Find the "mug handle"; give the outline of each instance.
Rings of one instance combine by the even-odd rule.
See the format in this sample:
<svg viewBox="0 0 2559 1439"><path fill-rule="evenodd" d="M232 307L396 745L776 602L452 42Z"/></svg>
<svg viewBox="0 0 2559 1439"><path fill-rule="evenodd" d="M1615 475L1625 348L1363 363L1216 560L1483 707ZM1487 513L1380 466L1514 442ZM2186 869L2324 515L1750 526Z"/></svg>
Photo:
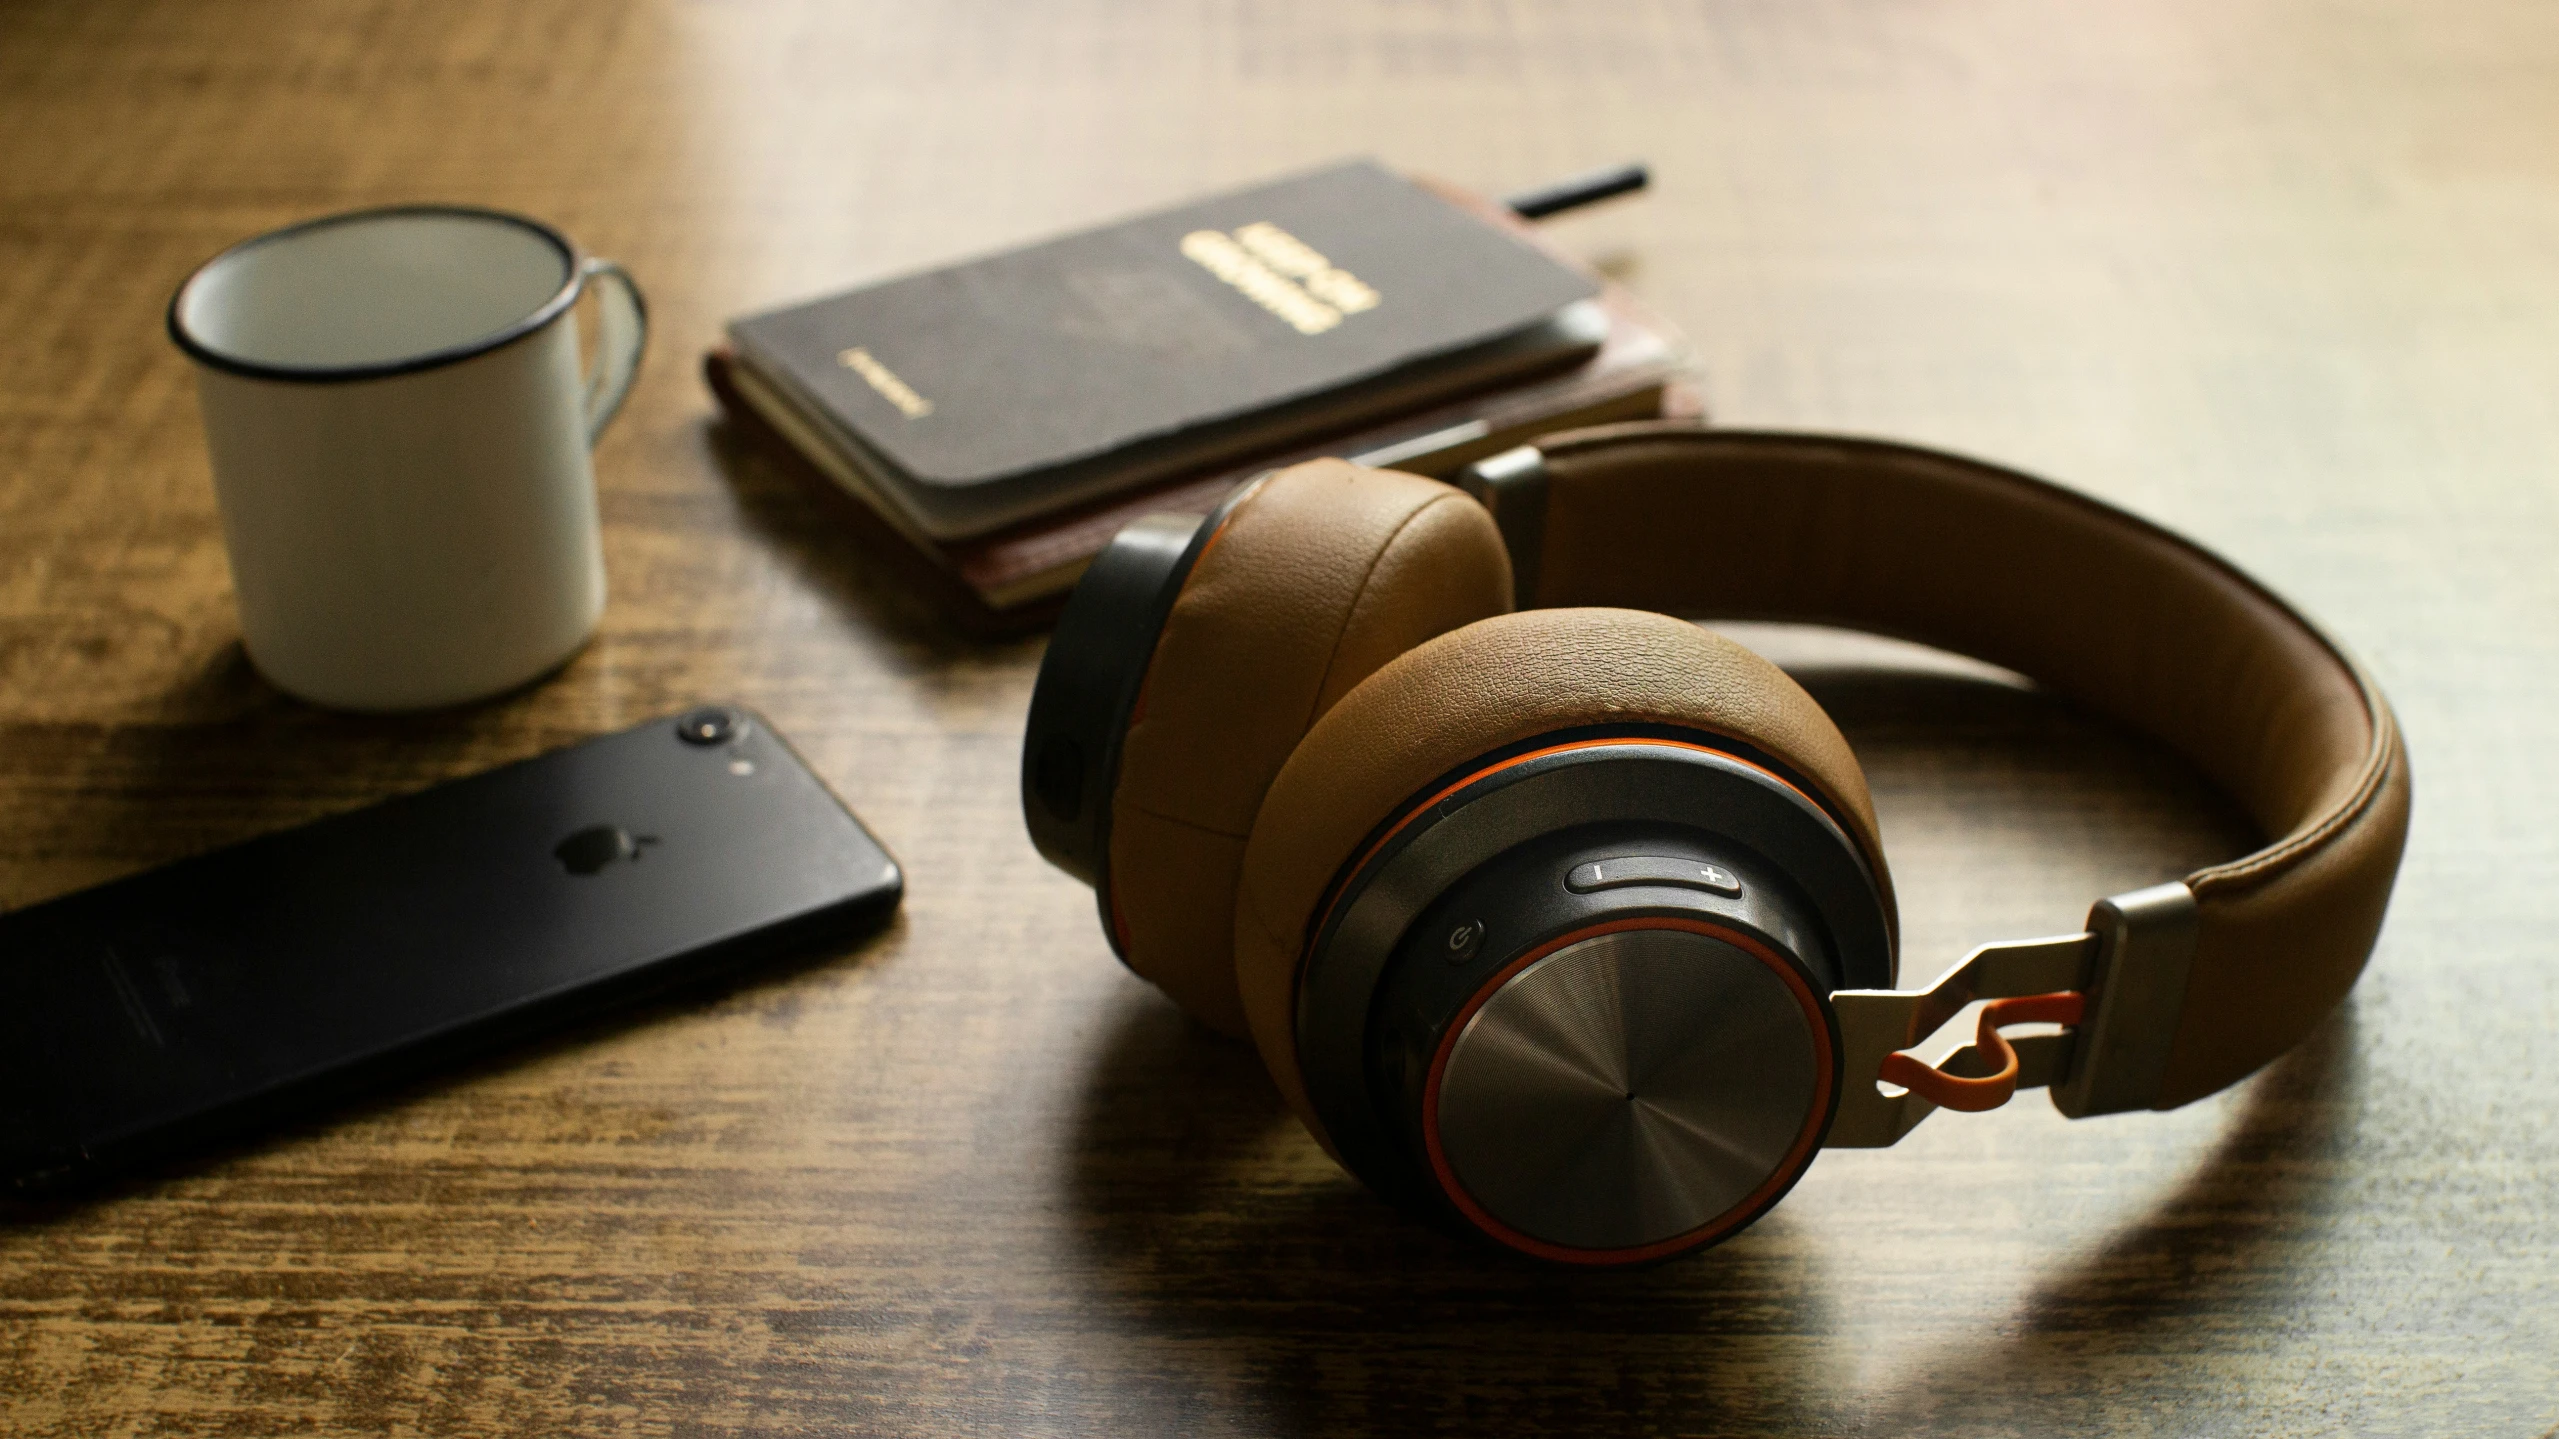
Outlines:
<svg viewBox="0 0 2559 1439"><path fill-rule="evenodd" d="M599 282L594 288L600 305L597 359L586 381L584 403L590 446L596 441L622 405L634 381L648 331L645 300L629 273L613 261L588 257L581 266L582 279Z"/></svg>

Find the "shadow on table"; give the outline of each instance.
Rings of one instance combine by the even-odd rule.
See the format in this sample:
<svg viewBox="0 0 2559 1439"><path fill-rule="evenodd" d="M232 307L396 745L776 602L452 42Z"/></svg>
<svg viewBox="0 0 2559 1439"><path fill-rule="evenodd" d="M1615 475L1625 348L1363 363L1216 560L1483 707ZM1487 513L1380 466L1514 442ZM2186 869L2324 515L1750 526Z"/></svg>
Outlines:
<svg viewBox="0 0 2559 1439"><path fill-rule="evenodd" d="M1822 1241L1782 1208L1724 1246L1656 1268L1606 1273L1549 1272L1437 1232L1388 1208L1314 1153L1246 1048L1208 1035L1159 1002L1132 1005L1097 1057L1079 1130L1072 1180L1096 1278L1095 1307L1124 1349L1111 1366L1138 1383L1115 1397L1169 1430L1399 1435L1419 1432L1626 1433L2035 1432L2098 1390L2106 1358L2186 1350L2210 1332L2280 1322L2317 1268L2288 1262L2334 1209L2343 1116L2352 1109L2354 1030L2350 1010L2251 1085L2218 1145L2143 1219L2037 1285L2017 1318L1982 1317L1978 1336L1929 1347L1904 1379L1863 1368L1836 1293L1856 1286L1826 1269ZM2218 1382L2200 1370L2161 1389ZM1972 1326L1948 1317L1931 1326L1959 1332Z"/></svg>
<svg viewBox="0 0 2559 1439"><path fill-rule="evenodd" d="M45 776L49 782L11 797L11 862L32 876L33 888L0 896L12 910L75 889L424 788L595 736L595 725L536 698L550 675L483 701L417 714L371 715L327 711L284 695L259 676L236 640L213 653L201 672L167 693L154 716L110 723L36 722L0 725L16 773Z"/></svg>
<svg viewBox="0 0 2559 1439"><path fill-rule="evenodd" d="M1931 1313L1924 1296L1896 1298L1912 1329L1878 1331L1892 1317L1841 1312L1842 1295L1875 1293L1869 1276L1832 1273L1836 1242L1783 1207L1726 1245L1658 1268L1604 1273L1551 1272L1445 1235L1393 1211L1330 1165L1284 1112L1250 1047L1214 1039L1159 1001L1132 1005L1095 1053L1070 1170L1102 1313L1127 1351L1114 1359L1160 1429L1400 1434L1436 1429L1538 1433L2038 1431L2109 1378L2107 1358L2199 1346L2206 1331L2278 1322L2315 1267L2294 1261L2333 1213L2357 1070L2351 1009L2243 1091L2210 1153L2137 1224L2051 1272L2012 1315ZM2076 917L2100 883L2128 889L2244 849L2245 821L2175 758L2000 677L1958 672L1886 674L1815 651L1797 670L1858 745L1894 834L1906 905L1935 904L1917 927L1946 933L2031 915ZM1926 1288L1928 1264L1962 1264L1962 1255L1913 1254L1907 1283ZM2000 895L1950 906L1985 871Z"/></svg>
<svg viewBox="0 0 2559 1439"><path fill-rule="evenodd" d="M1159 1001L1127 1009L1091 1073L1073 1164L1074 1197L1093 1247L1098 1309L1118 1317L1119 1371L1149 1377L1140 1391L1114 1397L1157 1410L1131 1419L1168 1432L1413 1433L1430 1429L1623 1432L1634 1415L1677 1415L1681 1423L1780 1429L1813 1405L1775 1336L1821 1334L1832 1321L1816 1249L1781 1210L1734 1242L1682 1263L1610 1274L1549 1270L1514 1261L1399 1214L1332 1167L1284 1110L1250 1047L1209 1036Z"/></svg>
<svg viewBox="0 0 2559 1439"><path fill-rule="evenodd" d="M2351 999L2297 1048L2252 1080L2221 1139L2186 1179L2142 1217L2034 1286L2011 1324L1932 1349L1887 1388L1890 1397L1863 1421L1878 1434L1979 1431L2005 1420L2025 1433L2051 1424L2065 1404L2104 1399L2109 1407L2157 1418L2186 1400L2228 1403L2234 1381L2228 1368L2209 1363L2286 1324L2332 1279L2315 1254L2351 1198L2348 1158L2363 1071L2355 999ZM2081 1411L2093 1430L2097 1412Z"/></svg>
<svg viewBox="0 0 2559 1439"><path fill-rule="evenodd" d="M973 655L1019 641L970 639L941 617L903 568L925 563L917 559L891 559L880 549L889 541L857 539L856 528L876 528L878 523L847 512L859 504L848 497L815 492L815 485L790 475L757 442L726 421L714 420L703 425L703 444L738 505L741 521L793 572L894 644L942 661Z"/></svg>

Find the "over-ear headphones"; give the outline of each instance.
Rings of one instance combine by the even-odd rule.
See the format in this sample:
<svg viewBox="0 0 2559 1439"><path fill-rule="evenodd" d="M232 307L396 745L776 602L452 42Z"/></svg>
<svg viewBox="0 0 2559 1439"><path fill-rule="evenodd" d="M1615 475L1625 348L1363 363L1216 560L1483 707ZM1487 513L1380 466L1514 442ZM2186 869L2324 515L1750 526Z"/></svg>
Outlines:
<svg viewBox="0 0 2559 1439"><path fill-rule="evenodd" d="M1155 516L1125 528L1078 583L1042 665L1024 740L1023 809L1040 852L1096 887L1104 927L1121 958L1210 1028L1252 1039L1293 1110L1346 1169L1405 1206L1534 1257L1591 1265L1659 1259L1729 1236L1783 1197L1821 1147L1889 1145L1935 1108L1985 1109L2038 1085L2070 1116L2178 1106L2236 1082L2300 1040L2355 982L2382 920L2408 823L2410 772L2391 711L2371 679L2292 608L2224 561L2154 525L2023 473L1896 443L1647 424L1577 432L1477 463L1457 486L1327 459L1262 476L1204 518ZM2098 900L2085 933L1983 947L1924 990L1898 991L1895 899L1865 781L1846 741L1812 698L1766 659L1673 615L1810 622L1891 634L1993 662L2173 747L2237 799L2272 843L2178 882ZM1909 1053L1975 999L1987 1000L1974 1043L1933 1068Z"/></svg>

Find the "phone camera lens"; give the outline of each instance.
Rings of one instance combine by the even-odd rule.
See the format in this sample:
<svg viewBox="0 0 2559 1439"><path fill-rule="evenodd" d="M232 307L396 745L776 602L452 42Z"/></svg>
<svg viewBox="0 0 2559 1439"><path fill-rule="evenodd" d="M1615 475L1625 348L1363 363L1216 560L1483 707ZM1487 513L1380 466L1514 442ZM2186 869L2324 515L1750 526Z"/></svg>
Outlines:
<svg viewBox="0 0 2559 1439"><path fill-rule="evenodd" d="M720 745L735 736L742 724L740 716L734 711L723 707L705 706L688 711L676 721L678 736L686 743L703 746Z"/></svg>

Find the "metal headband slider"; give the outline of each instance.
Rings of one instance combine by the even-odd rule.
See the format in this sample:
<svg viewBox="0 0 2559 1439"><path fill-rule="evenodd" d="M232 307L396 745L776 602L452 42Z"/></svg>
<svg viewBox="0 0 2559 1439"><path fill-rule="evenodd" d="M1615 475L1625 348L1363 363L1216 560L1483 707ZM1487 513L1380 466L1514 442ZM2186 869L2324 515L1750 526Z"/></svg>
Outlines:
<svg viewBox="0 0 2559 1439"><path fill-rule="evenodd" d="M2169 883L2109 897L2094 904L2087 923L2098 944L2087 994L2087 1007L2066 1078L2051 1090L2055 1107L2072 1118L2155 1107L2183 1004L2199 931L2199 913L2193 893L2182 883Z"/></svg>

